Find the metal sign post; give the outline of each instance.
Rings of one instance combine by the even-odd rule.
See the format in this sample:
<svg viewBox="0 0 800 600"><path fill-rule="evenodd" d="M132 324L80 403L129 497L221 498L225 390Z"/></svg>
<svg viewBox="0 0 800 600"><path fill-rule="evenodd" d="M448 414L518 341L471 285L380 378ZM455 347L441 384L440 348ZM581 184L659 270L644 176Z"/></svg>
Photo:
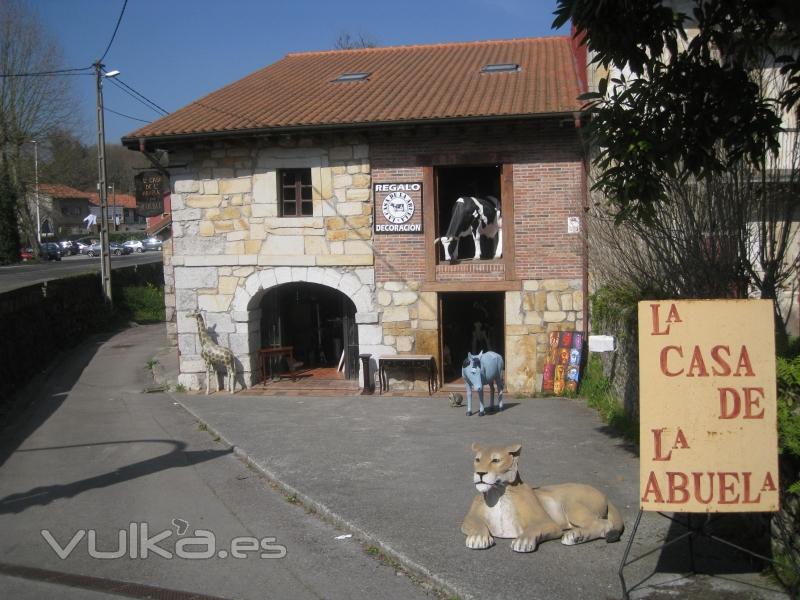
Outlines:
<svg viewBox="0 0 800 600"><path fill-rule="evenodd" d="M767 561L771 559L711 534L715 513L774 512L780 510L778 461L777 408L773 307L771 300L666 300L639 302L640 454L640 509L619 568L624 598L629 598L623 570L629 564L686 538L694 572L694 539L700 537L734 548ZM627 559L642 516L647 511L662 515L687 530L674 539L634 559Z"/></svg>

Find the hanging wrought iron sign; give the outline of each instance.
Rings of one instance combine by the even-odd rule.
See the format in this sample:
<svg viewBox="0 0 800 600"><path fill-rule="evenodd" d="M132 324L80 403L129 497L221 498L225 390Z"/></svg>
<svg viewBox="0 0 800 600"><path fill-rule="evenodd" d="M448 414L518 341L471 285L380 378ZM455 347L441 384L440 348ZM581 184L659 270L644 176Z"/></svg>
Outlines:
<svg viewBox="0 0 800 600"><path fill-rule="evenodd" d="M140 216L149 217L162 215L164 211L164 195L169 189L169 182L166 175L158 171L144 171L138 174L134 177L135 185L136 211Z"/></svg>

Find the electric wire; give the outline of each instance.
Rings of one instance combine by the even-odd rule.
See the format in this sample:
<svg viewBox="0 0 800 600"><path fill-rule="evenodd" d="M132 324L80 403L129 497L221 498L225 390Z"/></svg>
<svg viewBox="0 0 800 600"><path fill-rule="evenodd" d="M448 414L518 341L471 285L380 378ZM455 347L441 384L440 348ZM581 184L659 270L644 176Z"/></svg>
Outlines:
<svg viewBox="0 0 800 600"><path fill-rule="evenodd" d="M0 74L0 78L25 77L60 75L90 75L90 73L80 73L80 71L86 71L94 68L90 66L91 67L76 68L47 71L20 73L6 73Z"/></svg>
<svg viewBox="0 0 800 600"><path fill-rule="evenodd" d="M162 113L162 112L127 90L116 82L116 79L107 79L114 85L123 92L146 107L154 112L156 112L159 116L163 116L168 113Z"/></svg>
<svg viewBox="0 0 800 600"><path fill-rule="evenodd" d="M124 0L123 6L122 8L115 27L113 33L104 53L98 61L101 64L108 53L113 43L124 15L128 0Z"/></svg>
<svg viewBox="0 0 800 600"><path fill-rule="evenodd" d="M128 115L114 110L104 106L104 110L111 113L136 121L149 124L153 121L146 120Z"/></svg>
<svg viewBox="0 0 800 600"><path fill-rule="evenodd" d="M123 86L128 90L145 101L164 115L168 115L170 111L168 111L137 91L117 77L111 80Z"/></svg>

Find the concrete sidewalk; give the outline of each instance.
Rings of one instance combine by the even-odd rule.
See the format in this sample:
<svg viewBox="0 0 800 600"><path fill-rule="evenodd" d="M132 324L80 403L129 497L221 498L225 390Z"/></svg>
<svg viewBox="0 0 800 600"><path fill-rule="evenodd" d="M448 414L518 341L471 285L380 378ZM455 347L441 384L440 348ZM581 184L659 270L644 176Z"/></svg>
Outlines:
<svg viewBox="0 0 800 600"><path fill-rule="evenodd" d="M446 399L381 397L311 398L174 394L174 398L288 492L348 528L360 538L382 548L405 566L464 598L618 598L623 594L617 573L638 509L638 459L632 449L603 425L594 411L578 400L548 399L507 400L507 410L499 415L466 418L463 409L450 408ZM491 444L522 443L521 474L525 482L536 485L575 481L591 484L606 492L623 514L627 528L621 543L607 544L603 540L573 547L547 541L533 554L517 554L510 550L510 540L498 540L493 548L479 552L467 549L459 527L473 496L470 444L475 441ZM777 586L716 546L695 545L696 565L719 576L686 577L689 567L687 544L679 541L670 554L658 551L626 568L625 576L633 598L785 598ZM647 513L642 520L630 556L637 557L681 532L657 514Z"/></svg>

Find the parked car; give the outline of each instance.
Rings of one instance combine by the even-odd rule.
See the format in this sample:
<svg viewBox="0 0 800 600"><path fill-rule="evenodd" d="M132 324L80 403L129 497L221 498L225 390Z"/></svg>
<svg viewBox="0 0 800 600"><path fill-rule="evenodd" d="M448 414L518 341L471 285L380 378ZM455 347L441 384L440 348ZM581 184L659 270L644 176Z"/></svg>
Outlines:
<svg viewBox="0 0 800 600"><path fill-rule="evenodd" d="M79 254L87 254L86 249L90 246L94 244L99 244L99 238L93 237L85 237L75 240L75 242L79 248Z"/></svg>
<svg viewBox="0 0 800 600"><path fill-rule="evenodd" d="M129 247L124 246L115 242L109 242L109 253L117 256L130 254L134 251ZM99 241L83 249L82 248L82 253L86 254L91 257L100 256L101 252L101 246Z"/></svg>
<svg viewBox="0 0 800 600"><path fill-rule="evenodd" d="M114 242L110 242L109 246L111 253L118 256L123 255L131 254L134 252L133 248Z"/></svg>
<svg viewBox="0 0 800 600"><path fill-rule="evenodd" d="M98 239L93 241L84 241L80 252L91 257L100 255L100 243Z"/></svg>
<svg viewBox="0 0 800 600"><path fill-rule="evenodd" d="M61 247L62 255L66 256L78 254L80 253L80 245L76 241L72 240L63 240L57 243Z"/></svg>
<svg viewBox="0 0 800 600"><path fill-rule="evenodd" d="M137 253L141 253L145 251L142 241L138 240L132 240L134 239L125 241L122 245L126 247L130 247L133 251Z"/></svg>
<svg viewBox="0 0 800 600"><path fill-rule="evenodd" d="M142 241L145 250L152 250L161 251L163 243L160 239L153 237L147 238Z"/></svg>
<svg viewBox="0 0 800 600"><path fill-rule="evenodd" d="M25 248L21 250L20 255L20 259L23 261L33 260L35 257L33 253L33 249L31 248Z"/></svg>
<svg viewBox="0 0 800 600"><path fill-rule="evenodd" d="M62 256L62 252L59 244L51 242L46 242L41 244L41 257L50 260L61 261Z"/></svg>

